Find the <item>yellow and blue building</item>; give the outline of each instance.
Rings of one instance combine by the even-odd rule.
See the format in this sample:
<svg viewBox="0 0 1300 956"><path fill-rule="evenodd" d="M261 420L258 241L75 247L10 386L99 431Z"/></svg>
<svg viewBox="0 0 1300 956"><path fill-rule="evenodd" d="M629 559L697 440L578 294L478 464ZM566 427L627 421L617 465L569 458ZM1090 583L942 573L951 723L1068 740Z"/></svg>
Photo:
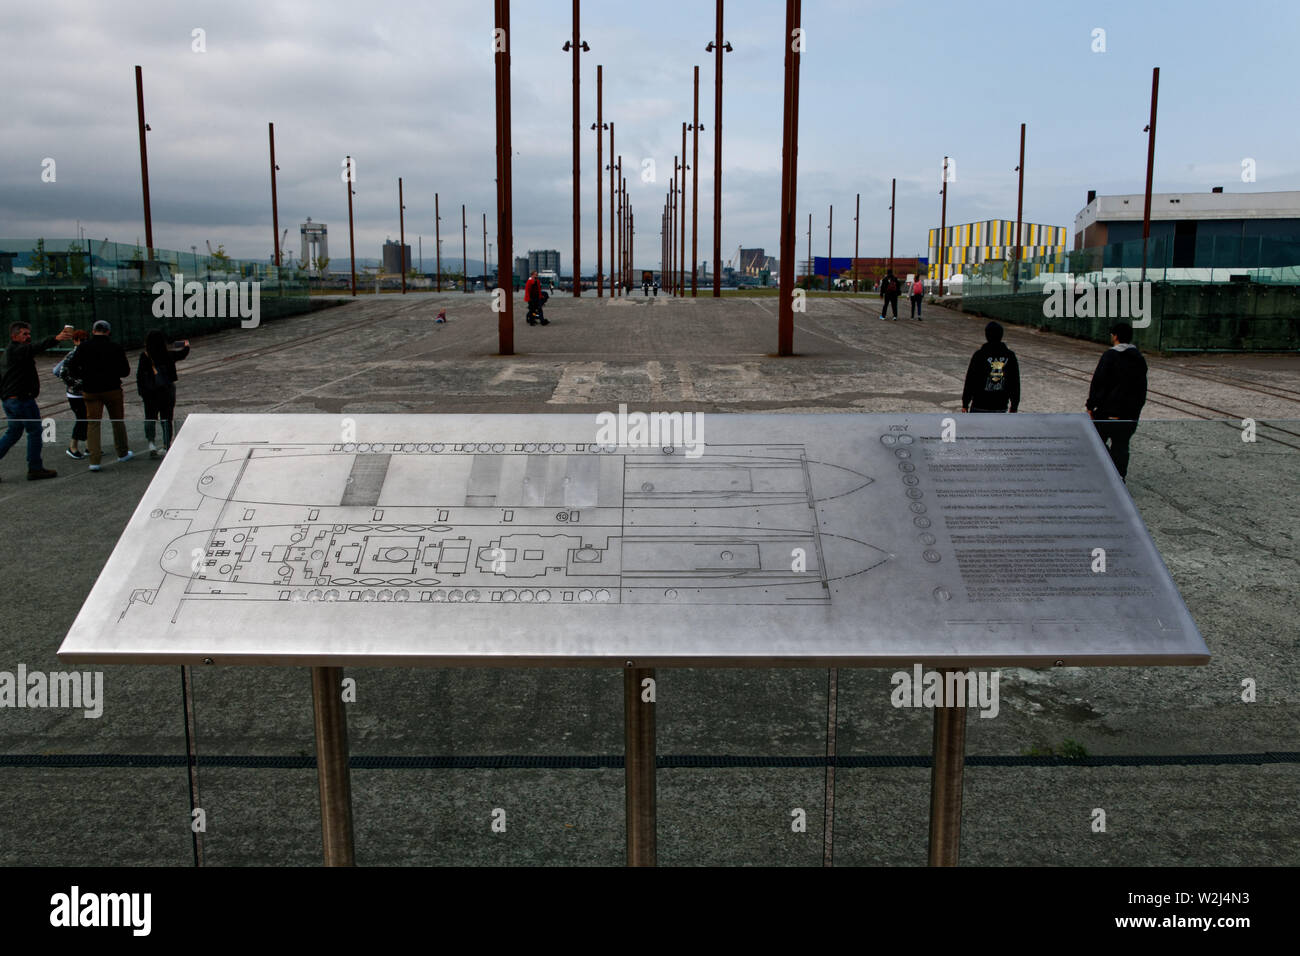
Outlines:
<svg viewBox="0 0 1300 956"><path fill-rule="evenodd" d="M986 220L945 227L941 244L939 228L929 228L927 245L933 276L937 278L940 248L942 244L944 278L969 273L972 266L991 261L1005 262L1014 259L1016 222L1012 220ZM1021 246L1020 257L1023 262L1039 257L1062 258L1066 250L1068 227L1021 222Z"/></svg>

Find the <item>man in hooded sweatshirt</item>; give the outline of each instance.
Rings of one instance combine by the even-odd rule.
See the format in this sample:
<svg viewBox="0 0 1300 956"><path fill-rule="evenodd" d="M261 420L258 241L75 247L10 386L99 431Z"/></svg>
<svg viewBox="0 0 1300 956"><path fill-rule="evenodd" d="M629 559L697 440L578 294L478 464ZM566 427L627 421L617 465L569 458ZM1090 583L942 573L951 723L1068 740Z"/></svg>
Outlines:
<svg viewBox="0 0 1300 956"><path fill-rule="evenodd" d="M1003 342L1004 329L1000 324L994 321L988 323L985 329L986 343L973 354L967 371L962 397L962 412L1008 412L1017 412L1020 398L1020 379L1016 355Z"/></svg>
<svg viewBox="0 0 1300 956"><path fill-rule="evenodd" d="M1130 458L1129 443L1136 430L1141 410L1145 403L1147 390L1147 363L1132 341L1134 331L1129 323L1119 322L1110 328L1111 347L1101 357L1091 382L1086 408L1121 478L1125 482Z"/></svg>

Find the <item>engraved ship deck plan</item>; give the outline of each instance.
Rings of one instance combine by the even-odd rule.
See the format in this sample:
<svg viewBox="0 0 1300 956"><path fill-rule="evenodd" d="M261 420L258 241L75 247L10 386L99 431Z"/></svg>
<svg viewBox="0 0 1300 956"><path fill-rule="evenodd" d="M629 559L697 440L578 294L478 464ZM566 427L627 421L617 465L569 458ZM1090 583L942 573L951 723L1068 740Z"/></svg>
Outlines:
<svg viewBox="0 0 1300 956"><path fill-rule="evenodd" d="M1209 653L1090 422L1082 415L956 416L899 414L707 415L697 441L607 444L591 415L194 415L186 420L58 652L68 662L405 666L889 666L918 662L960 666L1205 663ZM1098 547L1107 553L1106 574L1089 567Z"/></svg>

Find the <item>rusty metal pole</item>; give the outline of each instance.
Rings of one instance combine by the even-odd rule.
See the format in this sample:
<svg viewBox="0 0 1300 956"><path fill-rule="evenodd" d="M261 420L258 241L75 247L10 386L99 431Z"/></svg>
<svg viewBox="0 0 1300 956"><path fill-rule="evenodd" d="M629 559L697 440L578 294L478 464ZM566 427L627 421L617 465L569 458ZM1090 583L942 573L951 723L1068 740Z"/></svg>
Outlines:
<svg viewBox="0 0 1300 956"><path fill-rule="evenodd" d="M1152 77L1150 119L1146 130L1149 135L1144 207L1142 264L1141 281L1146 282L1148 247L1150 228L1150 213L1151 209L1157 110L1159 75L1159 67L1154 67Z"/></svg>
<svg viewBox="0 0 1300 956"><path fill-rule="evenodd" d="M147 126L145 119L141 66L136 65L135 71L142 183L143 204L147 259L152 262L154 257L151 215L151 205L148 172L146 136Z"/></svg>
<svg viewBox="0 0 1300 956"><path fill-rule="evenodd" d="M466 207L462 203L462 250L463 254L462 261L462 289L464 293L469 293L469 288L467 270L467 230Z"/></svg>
<svg viewBox="0 0 1300 956"><path fill-rule="evenodd" d="M795 212L797 188L798 104L798 81L801 49L796 49L793 32L800 27L800 0L786 0L786 19L783 39L784 55L782 171L782 188L780 221L778 334L778 355L793 356L793 316L796 264L794 260L796 240Z"/></svg>
<svg viewBox="0 0 1300 956"><path fill-rule="evenodd" d="M693 132L692 179L692 238L691 242L692 258L691 289L692 298L697 296L698 274L698 203L699 181L699 134L701 127L699 121L699 65L694 66L693 122L691 128Z"/></svg>
<svg viewBox="0 0 1300 956"><path fill-rule="evenodd" d="M828 294L832 289L832 278L833 262L832 244L833 234L833 204L830 204L828 215L828 257L827 288Z"/></svg>
<svg viewBox="0 0 1300 956"><path fill-rule="evenodd" d="M855 294L858 292L858 269L859 247L860 219L860 193L857 193L855 201L855 233L854 258L852 270L853 274L853 290Z"/></svg>
<svg viewBox="0 0 1300 956"><path fill-rule="evenodd" d="M623 286L622 277L623 229L623 203L624 199L621 155L619 155L616 166L617 171L618 205L617 217L618 221L618 245L616 256L615 274L613 279L618 291L617 295L622 295Z"/></svg>
<svg viewBox="0 0 1300 956"><path fill-rule="evenodd" d="M807 232L808 250L808 268L810 269L809 286L810 292L815 283L815 265L812 252L812 215L810 211L808 218L808 228Z"/></svg>
<svg viewBox="0 0 1300 956"><path fill-rule="evenodd" d="M404 237L404 213L403 182L401 177L399 177L399 260L401 272L401 293L406 294L406 273L407 269L406 252Z"/></svg>
<svg viewBox="0 0 1300 956"><path fill-rule="evenodd" d="M687 123L682 122L682 154L683 173L680 185L681 199L681 236L679 256L679 287L681 296L685 297L686 210L686 182L685 171L692 168L685 163L686 155Z"/></svg>
<svg viewBox="0 0 1300 956"><path fill-rule="evenodd" d="M611 296L615 296L616 247L616 208L615 185L615 138L614 123L611 119L609 124L610 134L609 162L610 211L610 230L609 235L611 247L610 252L610 284Z"/></svg>
<svg viewBox="0 0 1300 956"><path fill-rule="evenodd" d="M635 278L635 214L634 207L629 206L629 278Z"/></svg>
<svg viewBox="0 0 1300 956"><path fill-rule="evenodd" d="M892 271L892 263L894 252L895 222L896 184L896 179L891 179L891 203L889 208L890 212L890 240L888 266L887 267L888 271Z"/></svg>
<svg viewBox="0 0 1300 956"><path fill-rule="evenodd" d="M488 292L487 284L489 273L489 264L487 260L486 217L486 213L482 213L483 223L483 254L484 282L485 292Z"/></svg>
<svg viewBox="0 0 1300 956"><path fill-rule="evenodd" d="M441 293L441 254L439 199L439 194L435 192L435 235L436 257L437 272L436 285L436 290Z"/></svg>
<svg viewBox="0 0 1300 956"><path fill-rule="evenodd" d="M274 123L268 123L268 129L270 149L271 195L272 201L274 249L276 267L280 267L282 263L281 257L282 253L278 225L278 211L276 173L278 168L275 161Z"/></svg>
<svg viewBox="0 0 1300 956"><path fill-rule="evenodd" d="M946 220L946 205L948 156L945 156L943 161L942 184L941 226L938 237L938 282L938 294L941 298L944 293L944 272Z"/></svg>
<svg viewBox="0 0 1300 956"><path fill-rule="evenodd" d="M602 118L603 96L603 65L597 65L597 117L594 128L596 132L597 148L596 180L597 194L597 261L596 284L598 298L603 297L604 280L603 269L603 159L602 151L604 122Z"/></svg>
<svg viewBox="0 0 1300 956"><path fill-rule="evenodd" d="M572 11L573 31L572 46L573 153L573 297L581 297L580 245L580 209L581 205L580 192L580 55L582 47L580 40L580 0L573 0Z"/></svg>
<svg viewBox="0 0 1300 956"><path fill-rule="evenodd" d="M498 247L499 260L498 281L503 307L498 316L499 351L501 355L513 355L513 252L511 98L509 38L510 26L510 0L495 0L497 39L494 52L496 70L497 198Z"/></svg>
<svg viewBox="0 0 1300 956"><path fill-rule="evenodd" d="M353 168L350 154L345 159L346 167L345 185L348 197L349 239L351 271L351 293L354 298L357 294L356 285L355 252L353 206Z"/></svg>
<svg viewBox="0 0 1300 956"><path fill-rule="evenodd" d="M620 185L624 210L623 223L623 234L621 238L622 248L622 276L625 296L628 291L627 287L630 280L630 242L629 231L631 210L626 178L622 178Z"/></svg>
<svg viewBox="0 0 1300 956"><path fill-rule="evenodd" d="M1013 287L1013 292L1018 291L1020 276L1021 241L1023 202L1024 168L1024 157L1026 124L1022 123L1020 129L1020 142L1019 163L1016 169L1019 175L1018 184L1018 195L1014 258Z"/></svg>
<svg viewBox="0 0 1300 956"><path fill-rule="evenodd" d="M672 214L672 224L670 270L672 274L672 289L674 297L679 294L677 275L678 247L677 236L677 230L679 211L678 206L677 185L679 174L678 156L674 156L674 174L670 182L670 206Z"/></svg>
<svg viewBox="0 0 1300 956"><path fill-rule="evenodd" d="M721 297L721 179L722 135L722 97L724 41L723 36L723 0L716 1L715 70L714 169L714 191L713 256L714 262L713 297Z"/></svg>

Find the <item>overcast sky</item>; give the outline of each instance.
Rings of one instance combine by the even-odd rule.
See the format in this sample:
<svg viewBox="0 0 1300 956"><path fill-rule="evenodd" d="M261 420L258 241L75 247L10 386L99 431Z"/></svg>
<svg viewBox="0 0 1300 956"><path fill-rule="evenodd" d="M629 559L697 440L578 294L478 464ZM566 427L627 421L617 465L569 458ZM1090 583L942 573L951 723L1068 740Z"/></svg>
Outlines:
<svg viewBox="0 0 1300 956"><path fill-rule="evenodd" d="M268 257L272 249L267 122L275 122L280 223L294 252L303 219L328 223L334 264L347 257L347 197L339 175L345 153L357 158L357 256L376 257L385 238L398 236L397 177L404 178L407 236L415 257L422 234L425 269L433 268L434 192L440 194L445 259L461 260L460 205L467 206L470 257L481 258L483 212L496 259L493 22L490 0L418 2L131 2L3 0L0 39L0 237L76 236L78 220L89 236L133 243L143 230L133 66L143 66L155 246L176 249L222 243L232 256ZM806 256L809 211L814 255L826 253L828 206L834 204L834 253L852 255L855 193L861 193L861 255L883 255L888 251L890 178L898 178L896 255L916 254L939 219L940 170L944 153L957 161L948 197L948 223L1015 216L1019 123L1028 123L1024 219L1070 227L1090 187L1104 194L1143 191L1151 67L1161 67L1155 191L1267 191L1300 188L1300 152L1291 94L1300 4L1204 2L884 2L805 0L801 83L798 258ZM700 0L634 4L588 0L582 6L582 180L582 268L594 272L596 65L604 64L604 118L613 122L638 226L636 267L657 267L659 218L684 120L691 120L692 65L701 66L700 251L706 259L712 246L713 58L703 49L714 33L714 5ZM571 57L560 49L571 34L571 2L516 0L513 4L514 249L559 248L565 273L573 258ZM722 255L725 263L741 245L778 251L783 5L779 0L727 2L723 131ZM1256 182L1242 182L1242 161L1255 160ZM55 182L41 181L44 159L54 159ZM646 159L654 159L656 181L641 181ZM196 28L205 31L206 52L194 52Z"/></svg>

